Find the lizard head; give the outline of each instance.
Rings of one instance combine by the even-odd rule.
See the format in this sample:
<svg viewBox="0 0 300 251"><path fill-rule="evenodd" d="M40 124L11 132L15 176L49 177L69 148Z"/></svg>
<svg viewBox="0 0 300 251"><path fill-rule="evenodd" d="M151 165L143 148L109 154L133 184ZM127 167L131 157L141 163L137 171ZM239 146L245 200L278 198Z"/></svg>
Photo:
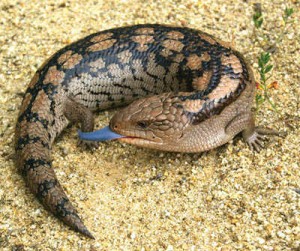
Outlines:
<svg viewBox="0 0 300 251"><path fill-rule="evenodd" d="M182 102L175 94L170 93L163 94L137 100L128 106L116 113L111 120L109 126L112 131L123 136L117 140L139 146L168 151L181 151L178 147L186 129L188 127L189 121L188 117L184 113L181 103Z"/></svg>

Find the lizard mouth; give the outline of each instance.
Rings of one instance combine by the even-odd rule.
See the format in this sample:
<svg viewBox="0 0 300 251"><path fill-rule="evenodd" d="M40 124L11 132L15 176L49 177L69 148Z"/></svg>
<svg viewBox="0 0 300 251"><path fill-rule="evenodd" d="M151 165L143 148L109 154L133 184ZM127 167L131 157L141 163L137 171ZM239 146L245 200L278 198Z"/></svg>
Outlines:
<svg viewBox="0 0 300 251"><path fill-rule="evenodd" d="M118 140L122 142L139 145L143 145L151 143L160 143L162 142L157 142L157 138L156 140L150 140L145 138L133 136L127 136L119 134L111 130L109 126L107 126L103 128L92 132L81 132L79 129L78 133L80 140L95 141L99 142L101 141Z"/></svg>

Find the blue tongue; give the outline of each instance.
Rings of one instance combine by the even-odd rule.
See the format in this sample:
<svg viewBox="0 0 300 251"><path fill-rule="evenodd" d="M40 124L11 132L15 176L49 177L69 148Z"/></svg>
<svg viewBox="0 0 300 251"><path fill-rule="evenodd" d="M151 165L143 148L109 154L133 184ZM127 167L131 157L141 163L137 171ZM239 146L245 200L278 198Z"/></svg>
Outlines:
<svg viewBox="0 0 300 251"><path fill-rule="evenodd" d="M91 132L81 132L79 129L78 133L79 137L81 140L96 141L103 141L116 139L120 138L125 137L125 136L118 134L112 131L108 126L105 127L99 130Z"/></svg>

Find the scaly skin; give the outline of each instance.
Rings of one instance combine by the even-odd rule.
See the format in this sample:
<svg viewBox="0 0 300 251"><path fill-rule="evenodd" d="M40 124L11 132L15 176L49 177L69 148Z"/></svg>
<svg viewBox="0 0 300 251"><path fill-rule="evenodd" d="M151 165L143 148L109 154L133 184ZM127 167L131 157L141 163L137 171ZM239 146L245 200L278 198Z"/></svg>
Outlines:
<svg viewBox="0 0 300 251"><path fill-rule="evenodd" d="M150 98L137 101L115 116L110 123L112 129L129 137L120 140L130 143L161 150L191 152L205 151L214 148L227 142L241 131L250 146L258 150L261 144L262 135L272 131L261 129L255 129L251 108L255 89L252 74L241 55L222 42L205 33L193 29L155 25L139 25L114 29L93 34L65 47L57 52L39 68L30 83L23 99L16 127L16 148L17 164L28 186L45 207L73 229L93 239L92 235L86 228L58 182L51 164L51 147L55 139L70 122L80 123L82 132L88 132L94 130L93 115L91 111L109 108L127 104L136 99L150 95L164 93Z"/></svg>

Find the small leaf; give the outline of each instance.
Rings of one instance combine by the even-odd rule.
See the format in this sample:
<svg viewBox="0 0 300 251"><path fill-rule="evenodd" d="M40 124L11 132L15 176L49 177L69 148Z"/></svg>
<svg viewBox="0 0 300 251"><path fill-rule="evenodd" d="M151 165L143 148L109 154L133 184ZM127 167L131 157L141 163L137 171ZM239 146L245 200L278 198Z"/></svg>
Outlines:
<svg viewBox="0 0 300 251"><path fill-rule="evenodd" d="M263 22L263 19L261 19L257 21L257 28L260 28Z"/></svg>
<svg viewBox="0 0 300 251"><path fill-rule="evenodd" d="M294 9L292 8L286 8L284 12L286 18L290 17L294 12Z"/></svg>
<svg viewBox="0 0 300 251"><path fill-rule="evenodd" d="M254 22L254 24L256 28L260 28L263 22L262 13L260 12L255 12L252 17Z"/></svg>
<svg viewBox="0 0 300 251"><path fill-rule="evenodd" d="M267 73L271 71L273 67L273 65L267 65L265 69L264 68L264 73Z"/></svg>
<svg viewBox="0 0 300 251"><path fill-rule="evenodd" d="M258 19L262 18L262 13L260 12L255 12L253 16L254 21L255 20L259 20Z"/></svg>
<svg viewBox="0 0 300 251"><path fill-rule="evenodd" d="M262 53L261 56L263 64L265 65L269 62L270 58L270 54L268 53Z"/></svg>

